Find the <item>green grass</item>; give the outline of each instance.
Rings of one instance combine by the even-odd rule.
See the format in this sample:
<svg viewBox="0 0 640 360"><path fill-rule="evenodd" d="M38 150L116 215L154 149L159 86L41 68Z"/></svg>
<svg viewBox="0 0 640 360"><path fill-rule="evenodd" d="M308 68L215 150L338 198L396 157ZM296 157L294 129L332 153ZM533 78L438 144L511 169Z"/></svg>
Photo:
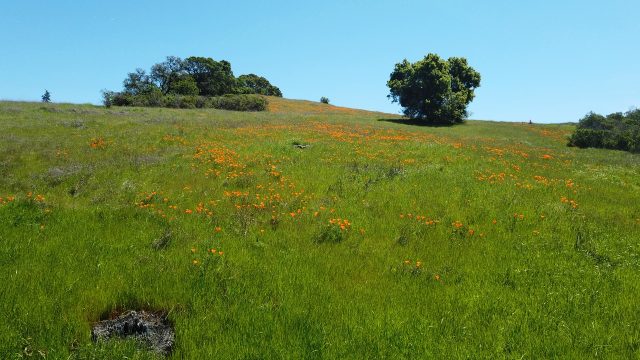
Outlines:
<svg viewBox="0 0 640 360"><path fill-rule="evenodd" d="M640 358L640 156L617 151L567 148L565 144L572 125L536 125L474 121L456 127L421 127L380 120L394 116L279 99L271 113L238 113L221 111L123 108L0 102L0 344L0 358L154 358L130 341L96 344L91 342L90 325L115 310L131 308L167 311L177 333L173 358L203 359L208 358L360 358Z"/></svg>

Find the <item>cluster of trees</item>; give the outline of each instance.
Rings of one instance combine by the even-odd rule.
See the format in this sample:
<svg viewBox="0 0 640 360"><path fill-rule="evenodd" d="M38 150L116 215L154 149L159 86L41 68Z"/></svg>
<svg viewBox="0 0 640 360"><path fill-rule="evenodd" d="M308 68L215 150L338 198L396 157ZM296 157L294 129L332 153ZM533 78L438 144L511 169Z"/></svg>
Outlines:
<svg viewBox="0 0 640 360"><path fill-rule="evenodd" d="M405 60L395 65L394 69L387 84L390 90L388 97L402 106L404 114L409 118L422 120L426 123L437 124L455 124L464 122L468 114L466 109L468 104L474 99L474 90L480 86L481 75L470 66L465 58L452 57L447 60L441 58L435 54L429 54L421 60L414 63Z"/></svg>
<svg viewBox="0 0 640 360"><path fill-rule="evenodd" d="M223 60L219 61L204 57L190 57L183 59L173 56L168 56L164 62L153 65L148 73L142 69L129 73L123 82L123 90L119 92L103 91L104 105L109 106L113 105L122 106L157 106L180 107L208 107L232 99L227 95L261 95L282 97L282 92L265 78L254 74L242 75L236 78L233 73L229 62ZM257 101L262 98L257 96L239 96L240 102ZM214 102L211 98L224 96L225 100L219 99Z"/></svg>
<svg viewBox="0 0 640 360"><path fill-rule="evenodd" d="M588 114L579 121L576 131L572 135L569 140L569 145L583 148L590 147L622 150L634 152L640 152L640 109L635 109L625 113L619 112L603 116L592 112Z"/></svg>

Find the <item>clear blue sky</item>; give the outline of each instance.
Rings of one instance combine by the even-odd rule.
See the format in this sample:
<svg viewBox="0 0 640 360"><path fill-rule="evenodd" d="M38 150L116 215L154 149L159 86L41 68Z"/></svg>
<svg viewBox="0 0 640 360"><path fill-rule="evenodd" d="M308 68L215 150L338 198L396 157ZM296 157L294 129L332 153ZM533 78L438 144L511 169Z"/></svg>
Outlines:
<svg viewBox="0 0 640 360"><path fill-rule="evenodd" d="M264 76L281 89L287 98L316 100L325 95L336 105L399 113L399 107L388 100L386 82L394 64L406 58L414 62L432 51L444 57L463 56L482 76L482 83L470 108L472 118L514 121L560 122L577 120L589 111L609 113L640 105L640 0L477 1L410 0L240 1L139 1L1 0L0 5L0 100L38 100L46 87L55 102L100 103L100 89L119 90L126 74L138 67L146 69L170 55L185 57L193 55L229 60L235 74L255 73Z"/></svg>

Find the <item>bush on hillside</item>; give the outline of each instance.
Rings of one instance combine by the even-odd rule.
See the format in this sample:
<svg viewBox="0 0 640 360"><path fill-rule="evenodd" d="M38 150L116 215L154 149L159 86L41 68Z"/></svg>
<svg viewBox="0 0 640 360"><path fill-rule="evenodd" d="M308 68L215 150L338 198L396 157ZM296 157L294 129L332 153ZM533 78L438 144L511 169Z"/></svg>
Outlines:
<svg viewBox="0 0 640 360"><path fill-rule="evenodd" d="M103 103L108 107L112 105L117 106L158 107L188 109L199 108L211 108L235 111L263 111L267 110L268 100L264 97L259 95L249 94L231 94L214 97L210 97L191 95L183 95L173 94L163 95L158 91L154 91L144 94L134 95L122 92L120 93L105 91L103 93Z"/></svg>
<svg viewBox="0 0 640 360"><path fill-rule="evenodd" d="M329 104L330 101L329 98L323 96L323 97L320 98L320 102L324 104Z"/></svg>
<svg viewBox="0 0 640 360"><path fill-rule="evenodd" d="M267 110L268 101L262 96L250 94L243 95L225 95L218 97L212 97L207 102L211 106L206 106L218 109L238 111L263 111Z"/></svg>
<svg viewBox="0 0 640 360"><path fill-rule="evenodd" d="M103 103L106 108L110 108L113 104L113 102L114 92L106 90L102 90L101 93L102 93Z"/></svg>
<svg viewBox="0 0 640 360"><path fill-rule="evenodd" d="M270 96L282 97L281 91L276 87L270 84L266 78L253 74L249 74L247 75L242 75L237 78L237 84L234 93L241 94L257 94L261 95Z"/></svg>
<svg viewBox="0 0 640 360"><path fill-rule="evenodd" d="M163 97L162 101L160 106L169 108L192 109L197 107L198 101L198 96L192 95L185 95L187 96L172 94L170 94Z"/></svg>
<svg viewBox="0 0 640 360"><path fill-rule="evenodd" d="M129 94L122 92L114 92L109 91L102 93L106 95L104 95L103 102L105 106L109 103L114 106L133 106L134 99L134 95Z"/></svg>
<svg viewBox="0 0 640 360"><path fill-rule="evenodd" d="M254 74L242 75L236 78L231 69L231 64L225 60L217 61L210 58L200 57L190 57L184 60L174 56L168 56L165 61L152 66L149 74L143 69L137 69L133 72L129 73L123 82L123 92L103 91L103 102L106 107L115 106L166 107L175 108L197 108L210 107L222 109L241 111L259 111L266 110L268 100L256 95L261 95L282 97L282 92L265 78Z"/></svg>
<svg viewBox="0 0 640 360"><path fill-rule="evenodd" d="M623 114L619 112L604 116L592 112L588 114L580 120L574 133L569 139L569 146L613 149L635 152L640 152L640 109L636 109Z"/></svg>
<svg viewBox="0 0 640 360"><path fill-rule="evenodd" d="M171 84L169 93L181 95L199 95L200 91L195 80L189 76L184 76L183 78L176 81Z"/></svg>

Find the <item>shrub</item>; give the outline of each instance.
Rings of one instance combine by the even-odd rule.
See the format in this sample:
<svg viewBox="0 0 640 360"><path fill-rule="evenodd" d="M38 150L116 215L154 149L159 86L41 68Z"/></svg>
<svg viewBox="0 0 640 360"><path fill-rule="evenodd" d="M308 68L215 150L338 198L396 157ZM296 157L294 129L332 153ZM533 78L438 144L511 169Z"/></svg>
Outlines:
<svg viewBox="0 0 640 360"><path fill-rule="evenodd" d="M120 92L113 92L112 95L111 99L112 101L112 105L117 106L133 106L134 101L134 97L133 95Z"/></svg>
<svg viewBox="0 0 640 360"><path fill-rule="evenodd" d="M329 98L323 96L323 97L320 98L320 102L324 104L329 104L330 101Z"/></svg>
<svg viewBox="0 0 640 360"><path fill-rule="evenodd" d="M115 93L113 91L103 90L101 91L103 100L103 104L106 108L110 108L113 104L113 98Z"/></svg>
<svg viewBox="0 0 640 360"><path fill-rule="evenodd" d="M240 111L264 111L267 109L268 101L265 97L251 94L239 95L227 95L216 97L208 97L191 95L187 96L174 94L162 95L159 89L144 94L134 95L127 93L120 93L107 91L103 91L103 102L107 107L114 106L164 107L171 108L193 109L194 108L213 108L225 110Z"/></svg>
<svg viewBox="0 0 640 360"><path fill-rule="evenodd" d="M606 136L606 131L586 128L580 128L570 137L570 145L579 147L583 148L590 147L600 148L604 147L603 140Z"/></svg>
<svg viewBox="0 0 640 360"><path fill-rule="evenodd" d="M149 107L159 107L163 106L163 95L160 89L156 88L152 88L147 92L134 96L133 99L134 106Z"/></svg>
<svg viewBox="0 0 640 360"><path fill-rule="evenodd" d="M185 76L170 85L169 92L180 95L198 95L200 91L195 80L190 76Z"/></svg>
<svg viewBox="0 0 640 360"><path fill-rule="evenodd" d="M614 149L635 152L640 152L640 110L635 109L626 113L615 113L605 116L597 114L591 112L581 119L578 124L576 130L569 139L568 145L584 148L588 147Z"/></svg>
<svg viewBox="0 0 640 360"><path fill-rule="evenodd" d="M242 75L237 78L236 85L234 92L238 94L256 94L270 96L282 97L282 93L278 87L272 85L266 78L253 74L246 75Z"/></svg>
<svg viewBox="0 0 640 360"><path fill-rule="evenodd" d="M242 111L266 111L268 103L267 99L258 95L242 94L244 95L226 95L210 98L208 107L225 110Z"/></svg>
<svg viewBox="0 0 640 360"><path fill-rule="evenodd" d="M207 98L202 96L197 96L199 97L196 97L195 107L198 108L205 108L207 104Z"/></svg>
<svg viewBox="0 0 640 360"><path fill-rule="evenodd" d="M180 96L178 95L170 94L163 97L163 107L172 108L180 108Z"/></svg>
<svg viewBox="0 0 640 360"><path fill-rule="evenodd" d="M337 228L333 227L323 227L316 237L315 240L316 243L339 243L344 240L345 234Z"/></svg>
<svg viewBox="0 0 640 360"><path fill-rule="evenodd" d="M192 96L184 96L180 97L179 106L180 108L187 109L191 109L196 108L196 105L198 97L196 96L190 95Z"/></svg>

